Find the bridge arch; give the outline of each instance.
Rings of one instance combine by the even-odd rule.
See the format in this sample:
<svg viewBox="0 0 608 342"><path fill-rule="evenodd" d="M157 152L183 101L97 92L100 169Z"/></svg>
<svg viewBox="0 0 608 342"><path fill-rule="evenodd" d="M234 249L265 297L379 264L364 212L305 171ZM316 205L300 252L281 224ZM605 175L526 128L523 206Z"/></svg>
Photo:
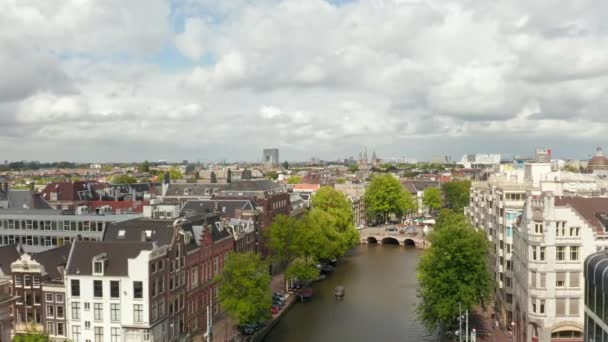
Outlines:
<svg viewBox="0 0 608 342"><path fill-rule="evenodd" d="M414 240L410 238L406 238L403 242L404 246L408 247L409 246L415 247L416 245L416 244L415 240Z"/></svg>
<svg viewBox="0 0 608 342"><path fill-rule="evenodd" d="M377 240L376 237L370 236L368 237L367 238L367 243L375 244L379 242Z"/></svg>
<svg viewBox="0 0 608 342"><path fill-rule="evenodd" d="M382 239L382 244L389 244L398 245L400 244L396 237L386 237Z"/></svg>

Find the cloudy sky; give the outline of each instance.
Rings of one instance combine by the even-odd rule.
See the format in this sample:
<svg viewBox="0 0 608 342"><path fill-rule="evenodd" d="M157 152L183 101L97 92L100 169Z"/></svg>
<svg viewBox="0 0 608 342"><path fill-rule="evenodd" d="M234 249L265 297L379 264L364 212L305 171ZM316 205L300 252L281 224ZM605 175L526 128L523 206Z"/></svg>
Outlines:
<svg viewBox="0 0 608 342"><path fill-rule="evenodd" d="M422 159L445 153L458 158L466 152L531 153L535 147L550 146L558 156L584 158L604 144L608 125L608 1L600 0L557 1L553 0L187 0L1 0L0 9L0 160L37 160L114 161L151 159L216 161L260 159L262 147L280 147L282 159L334 158L355 155L365 146L384 157L412 157Z"/></svg>

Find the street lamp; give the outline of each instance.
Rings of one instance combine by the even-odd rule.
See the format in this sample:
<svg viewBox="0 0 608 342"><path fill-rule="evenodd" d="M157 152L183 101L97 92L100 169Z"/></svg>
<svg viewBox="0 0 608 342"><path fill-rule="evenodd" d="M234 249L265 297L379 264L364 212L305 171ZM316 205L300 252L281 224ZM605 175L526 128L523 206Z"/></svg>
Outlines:
<svg viewBox="0 0 608 342"><path fill-rule="evenodd" d="M511 322L512 332L513 342L515 342L515 322L513 321Z"/></svg>

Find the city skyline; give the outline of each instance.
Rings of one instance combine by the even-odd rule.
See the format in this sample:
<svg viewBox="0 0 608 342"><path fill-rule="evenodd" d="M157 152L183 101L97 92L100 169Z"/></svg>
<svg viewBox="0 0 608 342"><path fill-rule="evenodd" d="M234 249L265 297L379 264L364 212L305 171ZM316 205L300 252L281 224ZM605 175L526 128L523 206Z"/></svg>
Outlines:
<svg viewBox="0 0 608 342"><path fill-rule="evenodd" d="M577 158L589 157L597 146L606 146L602 134L608 126L605 119L608 64L605 60L607 31L603 18L608 5L589 0L555 6L553 1L513 1L498 3L464 0L403 1L395 0L338 0L186 1L140 0L127 2L111 1L4 2L0 7L0 22L5 24L0 34L0 68L5 71L0 83L0 142L4 159L83 160L188 159L202 156L211 160L227 159L244 160L258 155L263 146L277 146L286 160L356 155L361 146L374 146L379 155L422 157L443 154L526 152L537 146L551 146L558 157Z"/></svg>

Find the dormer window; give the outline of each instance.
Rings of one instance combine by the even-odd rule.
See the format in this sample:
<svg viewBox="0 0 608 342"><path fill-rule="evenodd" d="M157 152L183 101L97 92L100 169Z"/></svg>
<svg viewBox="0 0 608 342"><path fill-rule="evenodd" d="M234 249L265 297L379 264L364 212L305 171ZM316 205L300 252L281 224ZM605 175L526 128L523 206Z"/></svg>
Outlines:
<svg viewBox="0 0 608 342"><path fill-rule="evenodd" d="M103 261L94 261L94 273L97 274L103 274Z"/></svg>
<svg viewBox="0 0 608 342"><path fill-rule="evenodd" d="M105 264L107 260L107 256L106 253L103 253L94 257L93 258L93 275L102 275L104 274Z"/></svg>

